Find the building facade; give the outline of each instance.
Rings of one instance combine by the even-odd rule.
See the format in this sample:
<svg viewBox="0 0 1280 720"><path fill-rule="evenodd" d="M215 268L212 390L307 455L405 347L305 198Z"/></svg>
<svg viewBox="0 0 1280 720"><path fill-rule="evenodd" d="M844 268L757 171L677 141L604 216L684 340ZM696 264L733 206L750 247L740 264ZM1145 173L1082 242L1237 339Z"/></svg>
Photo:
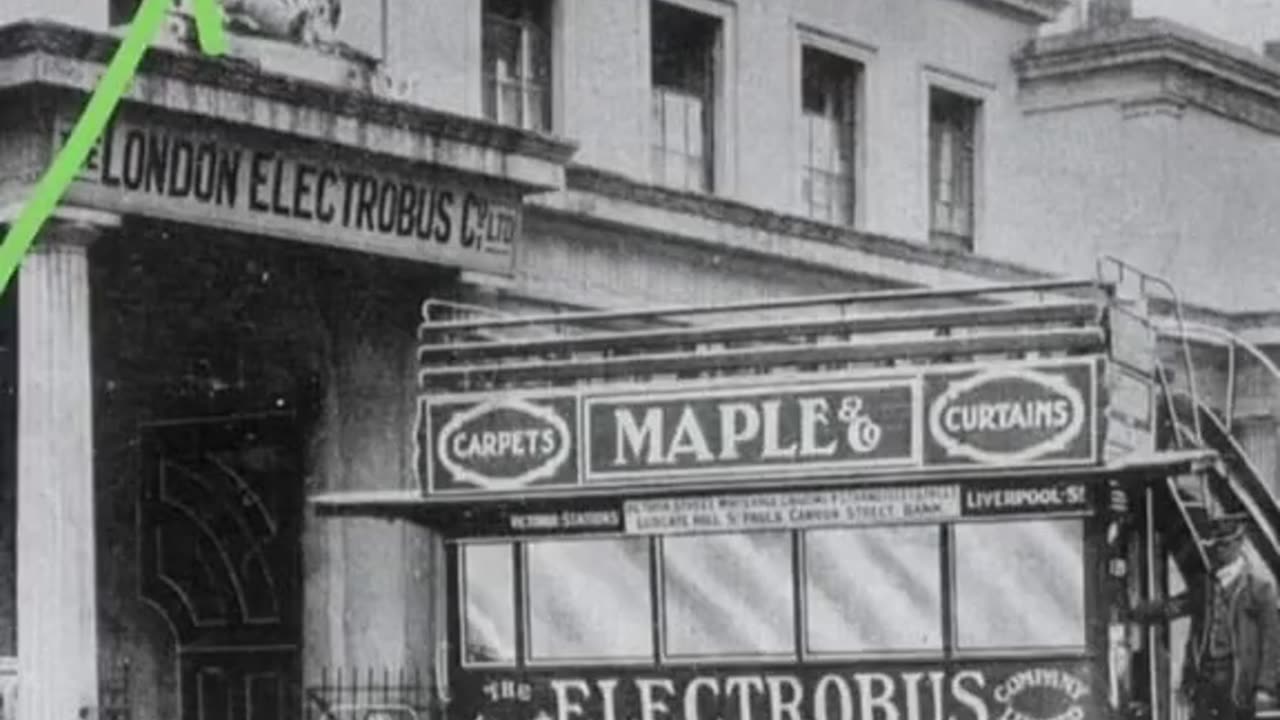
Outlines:
<svg viewBox="0 0 1280 720"><path fill-rule="evenodd" d="M1189 198L1209 183L1133 183L1156 158L1197 166L1182 127L1238 143L1236 155L1265 175L1258 123L1203 104L1239 105L1230 97L1152 96L1149 73L1107 66L1102 81L1070 70L1074 50L1121 40L1093 27L1059 38L1035 38L1061 8L1054 0L879 0L871 2L728 0L384 0L366 3L227 1L231 53L215 60L196 52L189 14L174 10L119 113L11 287L0 326L0 366L5 387L0 575L0 671L16 677L19 718L121 712L137 718L194 718L228 705L297 713L334 672L403 672L431 693L445 632L440 542L426 529L369 520L318 520L304 508L310 493L412 488L416 332L423 315L630 307L909 286L952 287L1093 271L1093 256L1114 251L1172 273L1217 322L1245 322L1233 313L1270 307L1254 283L1204 282L1198 268L1236 261L1240 273L1266 271L1242 253L1261 244L1267 216L1215 220ZM99 77L137 3L122 0L8 0L0 10L0 203L10 222ZM1166 266L1166 207L1186 208L1180 221L1240 237L1241 254L1190 254ZM1196 73L1226 65L1257 100L1270 82L1266 63L1192 39ZM1136 100L1073 103L1100 84L1121 85Z"/></svg>

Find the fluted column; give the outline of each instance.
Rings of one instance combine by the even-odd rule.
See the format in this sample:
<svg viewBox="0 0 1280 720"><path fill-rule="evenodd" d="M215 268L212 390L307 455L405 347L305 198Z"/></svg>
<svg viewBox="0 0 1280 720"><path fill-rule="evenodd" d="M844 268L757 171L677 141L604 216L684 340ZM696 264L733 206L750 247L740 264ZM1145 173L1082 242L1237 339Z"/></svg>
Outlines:
<svg viewBox="0 0 1280 720"><path fill-rule="evenodd" d="M19 680L18 717L27 720L69 720L95 716L98 703L92 409L88 248L100 231L98 226L52 219L21 266L18 277L18 396L17 589Z"/></svg>

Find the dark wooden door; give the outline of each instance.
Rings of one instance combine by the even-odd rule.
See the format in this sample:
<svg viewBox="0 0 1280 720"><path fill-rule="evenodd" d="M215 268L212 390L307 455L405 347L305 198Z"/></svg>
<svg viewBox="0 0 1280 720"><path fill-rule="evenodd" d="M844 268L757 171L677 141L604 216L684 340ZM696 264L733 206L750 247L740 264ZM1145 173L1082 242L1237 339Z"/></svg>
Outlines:
<svg viewBox="0 0 1280 720"><path fill-rule="evenodd" d="M293 649L238 648L226 650L188 650L183 652L180 659L182 691L182 716L184 720L263 720L296 718L298 713L298 694L293 691L297 669L297 652Z"/></svg>
<svg viewBox="0 0 1280 720"><path fill-rule="evenodd" d="M299 677L301 594L300 535L303 507L300 441L292 415L258 415L149 425L142 430L145 473L139 507L143 596L164 612L175 632L179 662L182 720L255 720L259 718L295 719L300 709Z"/></svg>

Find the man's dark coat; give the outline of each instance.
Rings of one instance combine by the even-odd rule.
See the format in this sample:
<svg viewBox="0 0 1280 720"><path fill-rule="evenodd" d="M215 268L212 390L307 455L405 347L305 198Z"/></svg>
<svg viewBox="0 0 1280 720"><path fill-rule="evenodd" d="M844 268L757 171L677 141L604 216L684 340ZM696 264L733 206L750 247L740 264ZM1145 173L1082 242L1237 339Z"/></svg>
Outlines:
<svg viewBox="0 0 1280 720"><path fill-rule="evenodd" d="M1230 619L1230 636L1234 662L1232 696L1238 707L1252 707L1255 691L1262 690L1275 694L1280 683L1280 599L1273 581L1255 571L1247 561L1239 576L1230 588L1224 590L1210 573L1188 591L1168 599L1155 613L1168 619L1189 616L1191 621L1183 670L1183 687L1189 690L1194 688L1199 678L1198 670L1201 660L1207 656L1208 630L1214 592L1226 592Z"/></svg>

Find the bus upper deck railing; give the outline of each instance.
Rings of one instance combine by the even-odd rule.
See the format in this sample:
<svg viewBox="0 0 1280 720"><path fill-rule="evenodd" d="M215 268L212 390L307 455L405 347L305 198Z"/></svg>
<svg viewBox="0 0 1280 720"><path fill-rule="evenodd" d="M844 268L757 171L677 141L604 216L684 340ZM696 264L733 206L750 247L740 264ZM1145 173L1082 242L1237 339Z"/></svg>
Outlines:
<svg viewBox="0 0 1280 720"><path fill-rule="evenodd" d="M1105 348L1104 316L1110 288L1095 281L1056 281L976 286L957 290L896 290L781 298L715 305L681 306L641 310L572 312L531 316L495 316L489 311L439 319L425 306L419 347L420 383L424 389L445 390L553 385L663 377L823 370L914 361L927 362L1007 355L1094 353Z"/></svg>

